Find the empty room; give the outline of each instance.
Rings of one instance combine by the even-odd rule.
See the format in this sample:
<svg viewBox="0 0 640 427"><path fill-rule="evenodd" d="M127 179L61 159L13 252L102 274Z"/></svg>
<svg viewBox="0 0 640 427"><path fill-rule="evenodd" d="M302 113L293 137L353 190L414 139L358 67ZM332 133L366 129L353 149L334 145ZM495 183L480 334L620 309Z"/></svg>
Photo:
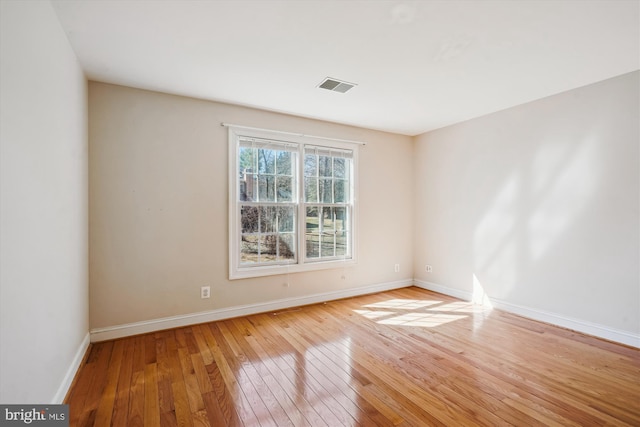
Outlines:
<svg viewBox="0 0 640 427"><path fill-rule="evenodd" d="M640 0L319 1L269 0L0 0L0 424L91 426L549 426L640 425Z"/></svg>

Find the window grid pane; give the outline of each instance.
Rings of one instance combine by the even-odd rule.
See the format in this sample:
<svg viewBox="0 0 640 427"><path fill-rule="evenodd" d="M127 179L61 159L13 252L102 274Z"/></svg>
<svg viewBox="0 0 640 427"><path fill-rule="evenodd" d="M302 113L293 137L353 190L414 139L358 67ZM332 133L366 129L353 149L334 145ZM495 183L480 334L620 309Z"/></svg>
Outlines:
<svg viewBox="0 0 640 427"><path fill-rule="evenodd" d="M288 262L297 260L295 221L296 223L295 205L279 206L274 204L269 206L241 205L241 211L242 229L241 233L240 264L267 264L277 262Z"/></svg>
<svg viewBox="0 0 640 427"><path fill-rule="evenodd" d="M314 260L330 259L338 257L349 257L351 251L350 214L351 204L350 183L352 154L344 151L333 154L331 150L315 148L305 150L304 179L305 223L305 259Z"/></svg>
<svg viewBox="0 0 640 427"><path fill-rule="evenodd" d="M298 153L281 144L265 143L256 145L245 142L239 149L239 181L238 202L240 206L240 248L239 265L256 265L285 264L297 261L297 248L296 208L295 201L296 187L295 166Z"/></svg>
<svg viewBox="0 0 640 427"><path fill-rule="evenodd" d="M306 250L305 259L317 260L351 256L351 245L350 218L351 206L345 206L307 205L305 209L305 246Z"/></svg>
<svg viewBox="0 0 640 427"><path fill-rule="evenodd" d="M239 201L269 202L292 202L295 192L295 164L297 153L289 151L267 148L248 147L242 146L239 150Z"/></svg>

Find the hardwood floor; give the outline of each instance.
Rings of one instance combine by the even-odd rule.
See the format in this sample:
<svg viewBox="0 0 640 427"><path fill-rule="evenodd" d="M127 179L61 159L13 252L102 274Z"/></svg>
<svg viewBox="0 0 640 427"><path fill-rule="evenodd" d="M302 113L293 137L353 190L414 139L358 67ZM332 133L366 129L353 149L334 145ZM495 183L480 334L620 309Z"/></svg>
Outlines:
<svg viewBox="0 0 640 427"><path fill-rule="evenodd" d="M630 425L640 427L640 350L604 341L495 310L489 310L415 287L310 306L277 313L256 315L93 344L68 396L71 426L346 426L469 426L473 425L560 426Z"/></svg>

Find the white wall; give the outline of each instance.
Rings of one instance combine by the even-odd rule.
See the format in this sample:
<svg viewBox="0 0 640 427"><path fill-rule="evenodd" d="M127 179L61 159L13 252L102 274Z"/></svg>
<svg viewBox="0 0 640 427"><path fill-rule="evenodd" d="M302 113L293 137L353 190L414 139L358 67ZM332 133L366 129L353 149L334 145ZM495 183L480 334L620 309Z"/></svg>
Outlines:
<svg viewBox="0 0 640 427"><path fill-rule="evenodd" d="M283 300L297 306L301 298L323 293L349 291L365 286L402 281L410 285L413 276L412 255L412 138L241 107L100 83L89 82L90 260L90 323L93 330L169 317ZM359 238L359 259L357 267L233 281L228 281L228 132L220 122L337 138L366 141L367 145L360 149ZM200 299L200 286L211 285L211 299ZM394 263L401 263L401 272L394 273ZM141 330L120 331L126 334Z"/></svg>
<svg viewBox="0 0 640 427"><path fill-rule="evenodd" d="M639 71L422 135L416 138L414 158L416 196L414 265L416 278L428 286L458 295L471 295L474 281L484 288L488 296L504 307L530 309L528 314L550 314L546 320L577 320L589 332L616 338L629 334L628 344L640 345L640 316L639 101ZM433 274L425 273L424 264L432 264Z"/></svg>
<svg viewBox="0 0 640 427"><path fill-rule="evenodd" d="M1 31L0 36L0 172L0 403L49 403L60 402L73 375L78 356L82 356L88 331L87 215L87 126L86 81L49 2L39 1L4 1L0 2Z"/></svg>

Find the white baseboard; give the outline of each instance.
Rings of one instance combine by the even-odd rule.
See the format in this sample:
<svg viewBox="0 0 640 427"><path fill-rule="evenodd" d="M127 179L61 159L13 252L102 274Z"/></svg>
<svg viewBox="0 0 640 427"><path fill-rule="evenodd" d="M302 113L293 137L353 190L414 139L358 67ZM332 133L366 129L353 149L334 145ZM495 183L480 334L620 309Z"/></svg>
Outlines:
<svg viewBox="0 0 640 427"><path fill-rule="evenodd" d="M414 285L421 288L428 290L457 298L466 301L472 301L472 293L465 291L443 286L430 282L418 280L414 280Z"/></svg>
<svg viewBox="0 0 640 427"><path fill-rule="evenodd" d="M640 335L625 331L623 331L586 321L575 319L542 310L524 306L489 297L491 304L495 308L515 314L535 320L540 321L601 338L634 347L640 348ZM467 301L472 301L472 293L424 281L414 280L414 285L429 290L447 295Z"/></svg>
<svg viewBox="0 0 640 427"><path fill-rule="evenodd" d="M412 279L389 282L337 291L316 294L299 297L287 298L264 303L251 304L182 315L168 317L108 327L92 329L90 333L92 342L96 342L168 329L243 316L317 303L379 292L411 286L415 283Z"/></svg>
<svg viewBox="0 0 640 427"><path fill-rule="evenodd" d="M52 400L51 404L61 404L63 401L71 385L78 370L90 343L90 334L87 333L80 344L64 377L55 395Z"/></svg>

